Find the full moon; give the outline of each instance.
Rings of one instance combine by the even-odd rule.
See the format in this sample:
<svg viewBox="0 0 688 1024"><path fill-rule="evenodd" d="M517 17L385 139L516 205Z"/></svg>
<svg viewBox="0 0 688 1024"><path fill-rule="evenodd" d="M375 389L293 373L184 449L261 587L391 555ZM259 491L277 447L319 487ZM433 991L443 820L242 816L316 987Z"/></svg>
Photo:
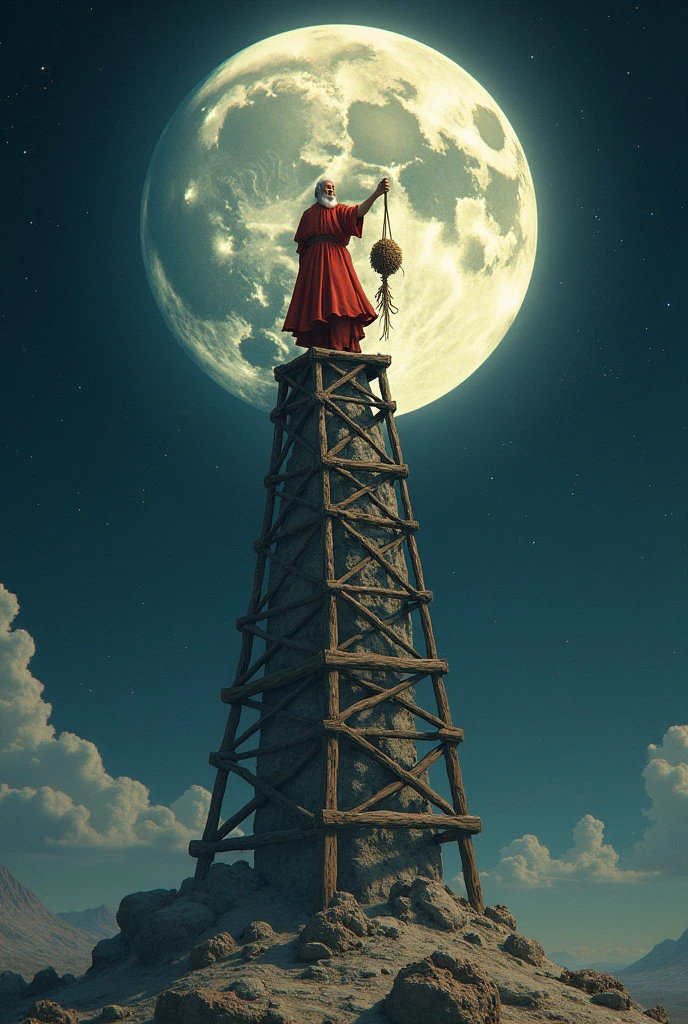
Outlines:
<svg viewBox="0 0 688 1024"><path fill-rule="evenodd" d="M271 409L277 396L272 367L304 352L281 329L297 275L298 261L293 237L303 210L313 203L313 186L324 176L335 181L339 201L352 206L365 200L382 176L390 178L389 206L393 236L404 252L404 271L389 279L397 313L388 341L381 342L379 320L367 327L362 351L391 353L390 380L399 413L408 413L438 399L472 374L499 344L518 312L530 281L536 251L537 221L534 187L524 152L507 118L485 89L462 68L432 48L399 34L360 26L326 25L289 31L254 44L220 65L183 101L160 138L151 161L142 197L141 240L147 275L157 303L171 331L198 365L225 389L258 408ZM352 238L349 249L362 284L371 302L381 281L369 265L369 250L382 233L383 202L379 199L365 219L363 239Z"/></svg>

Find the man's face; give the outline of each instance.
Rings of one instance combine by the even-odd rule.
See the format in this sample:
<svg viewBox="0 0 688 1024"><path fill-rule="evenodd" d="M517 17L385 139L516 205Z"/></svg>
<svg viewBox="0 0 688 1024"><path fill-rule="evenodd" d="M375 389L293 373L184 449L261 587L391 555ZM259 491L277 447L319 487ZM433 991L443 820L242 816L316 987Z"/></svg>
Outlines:
<svg viewBox="0 0 688 1024"><path fill-rule="evenodd" d="M319 191L318 201L325 207L330 208L337 206L337 202L335 185L331 180L327 179L323 183Z"/></svg>

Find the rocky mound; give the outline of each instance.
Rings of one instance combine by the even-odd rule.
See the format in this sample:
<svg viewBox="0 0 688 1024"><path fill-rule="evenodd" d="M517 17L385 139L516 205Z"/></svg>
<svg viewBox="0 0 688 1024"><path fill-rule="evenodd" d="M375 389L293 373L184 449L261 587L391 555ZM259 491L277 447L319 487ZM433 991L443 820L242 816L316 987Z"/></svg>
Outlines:
<svg viewBox="0 0 688 1024"><path fill-rule="evenodd" d="M89 973L52 995L49 1009L27 997L2 1018L5 1022L36 1020L45 1024L78 1024L126 1019L137 1024L263 1024L423 1024L536 1024L544 1019L579 1024L648 1024L640 1006L632 1003L622 985L605 977L577 979L547 960L539 943L518 933L515 919L503 905L487 909L484 915L475 914L466 901L435 880L423 878L393 886L387 903L362 908L349 893L336 893L328 910L310 917L261 880L246 863L214 865L203 884L187 879L179 889L136 893L123 899L117 915L121 933L96 945ZM667 1024L660 1006L651 1013L653 1020Z"/></svg>

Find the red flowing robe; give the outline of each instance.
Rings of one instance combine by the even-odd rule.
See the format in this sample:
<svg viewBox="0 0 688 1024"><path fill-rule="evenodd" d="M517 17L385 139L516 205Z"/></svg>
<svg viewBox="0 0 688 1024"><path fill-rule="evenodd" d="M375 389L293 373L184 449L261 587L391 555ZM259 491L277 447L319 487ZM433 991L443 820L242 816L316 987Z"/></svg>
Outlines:
<svg viewBox="0 0 688 1024"><path fill-rule="evenodd" d="M356 274L347 246L351 236L362 237L363 219L357 215L358 206L338 205L330 209L317 202L304 212L294 238L300 259L298 274L292 298L282 330L293 334L297 345L304 347L314 346L360 353L360 341L364 336L364 328L378 317L367 298ZM333 236L338 241L316 241L309 244L309 239L323 235Z"/></svg>

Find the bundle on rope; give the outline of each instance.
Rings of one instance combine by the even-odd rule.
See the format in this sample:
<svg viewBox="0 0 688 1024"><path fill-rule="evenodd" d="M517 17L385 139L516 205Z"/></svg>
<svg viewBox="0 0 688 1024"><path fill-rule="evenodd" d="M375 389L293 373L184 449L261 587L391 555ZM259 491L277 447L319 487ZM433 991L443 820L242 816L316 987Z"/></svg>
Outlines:
<svg viewBox="0 0 688 1024"><path fill-rule="evenodd" d="M393 303L388 283L388 278L398 271L402 266L403 255L400 247L392 238L388 209L387 194L384 194L384 210L382 238L373 245L370 255L370 263L372 267L382 278L382 283L375 296L376 308L381 317L383 330L379 340L388 340L391 325L389 317L399 311Z"/></svg>

